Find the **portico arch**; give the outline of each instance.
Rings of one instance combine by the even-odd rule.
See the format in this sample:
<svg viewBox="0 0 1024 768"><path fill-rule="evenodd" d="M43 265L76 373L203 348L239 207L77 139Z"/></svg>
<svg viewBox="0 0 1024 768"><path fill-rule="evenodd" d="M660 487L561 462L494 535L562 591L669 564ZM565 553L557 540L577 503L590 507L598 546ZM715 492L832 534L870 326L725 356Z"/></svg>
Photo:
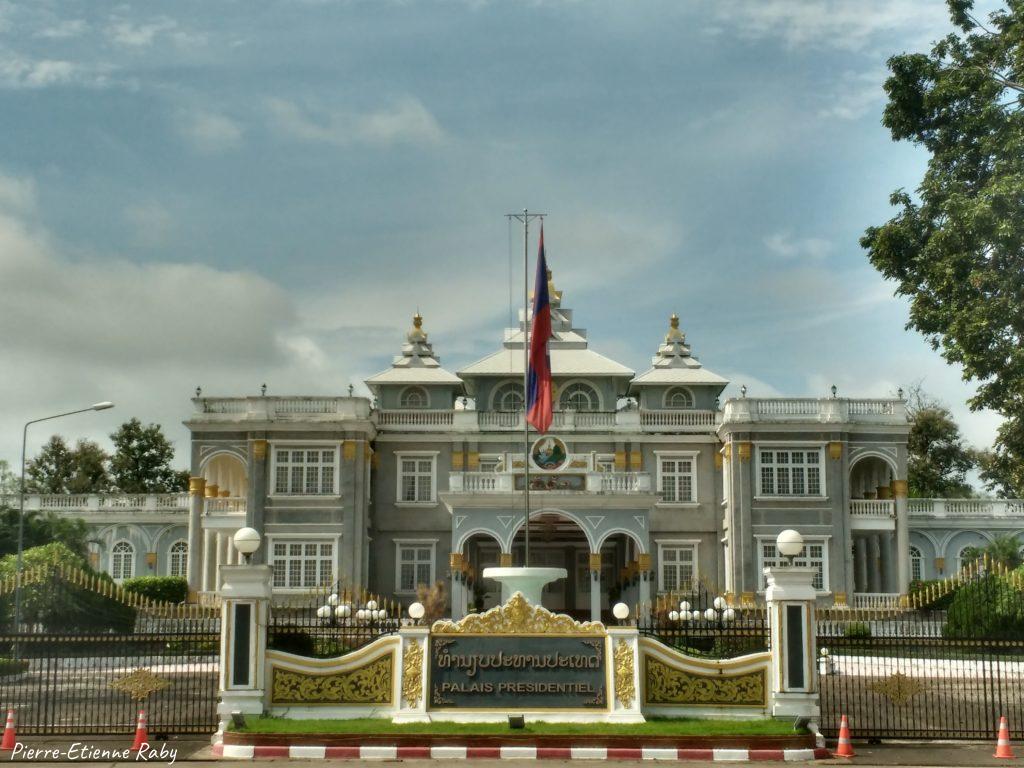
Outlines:
<svg viewBox="0 0 1024 768"><path fill-rule="evenodd" d="M634 531L623 528L615 527L602 532L594 551L600 551L601 547L613 536L617 534L621 534L634 543L640 553L648 553L648 547L647 542Z"/></svg>
<svg viewBox="0 0 1024 768"><path fill-rule="evenodd" d="M236 498L243 498L247 496L248 491L247 468L245 462L234 452L225 450L214 452L204 457L200 465L201 476L205 479L207 490L211 485L216 486L218 494Z"/></svg>
<svg viewBox="0 0 1024 768"><path fill-rule="evenodd" d="M597 551L597 544L585 521L577 513L555 508L542 508L536 510L532 510L530 514L531 528L531 540L533 540L534 521L544 521L553 516L565 519L574 523L582 534L588 545L591 552ZM506 536L502 551L511 552L513 543L516 537L522 533L524 526L521 516Z"/></svg>

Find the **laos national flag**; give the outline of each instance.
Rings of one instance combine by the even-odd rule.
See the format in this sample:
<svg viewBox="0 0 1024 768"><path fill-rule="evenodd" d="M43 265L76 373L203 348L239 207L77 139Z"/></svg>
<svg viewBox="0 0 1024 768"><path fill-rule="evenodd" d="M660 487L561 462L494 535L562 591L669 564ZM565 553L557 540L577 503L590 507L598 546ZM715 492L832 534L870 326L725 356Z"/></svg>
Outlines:
<svg viewBox="0 0 1024 768"><path fill-rule="evenodd" d="M527 385L527 420L539 433L545 433L550 427L552 420L552 389L551 370L548 343L552 330L547 275L547 270L542 225L541 230L535 282L532 321L532 332L529 339L530 346Z"/></svg>

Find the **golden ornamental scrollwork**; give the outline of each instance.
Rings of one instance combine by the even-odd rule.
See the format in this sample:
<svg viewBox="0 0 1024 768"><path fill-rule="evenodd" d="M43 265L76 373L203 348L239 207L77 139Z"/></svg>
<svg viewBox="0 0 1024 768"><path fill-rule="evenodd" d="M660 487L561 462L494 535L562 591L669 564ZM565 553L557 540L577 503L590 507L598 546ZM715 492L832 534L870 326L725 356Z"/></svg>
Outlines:
<svg viewBox="0 0 1024 768"><path fill-rule="evenodd" d="M423 647L419 640L413 640L405 646L403 654L403 665L402 696L407 707L418 707L422 694Z"/></svg>
<svg viewBox="0 0 1024 768"><path fill-rule="evenodd" d="M171 685L171 681L157 676L148 669L140 668L126 676L110 682L109 687L127 694L134 700L141 700L156 692L163 690Z"/></svg>
<svg viewBox="0 0 1024 768"><path fill-rule="evenodd" d="M674 668L652 657L647 657L645 661L645 703L649 705L719 705L764 706L767 700L766 669L736 675L712 674L700 674Z"/></svg>
<svg viewBox="0 0 1024 768"><path fill-rule="evenodd" d="M431 630L435 634L543 634L566 635L584 634L605 635L606 629L601 622L579 622L566 615L552 613L541 606L531 605L518 591L503 605L494 607L482 614L471 614L458 621L441 620L434 623Z"/></svg>
<svg viewBox="0 0 1024 768"><path fill-rule="evenodd" d="M622 707L627 708L631 707L636 696L634 657L634 650L628 641L620 639L616 644L614 651L614 681L616 698Z"/></svg>
<svg viewBox="0 0 1024 768"><path fill-rule="evenodd" d="M315 674L291 671L277 667L273 669L271 700L273 704L390 704L392 700L393 668L393 653L353 670L329 674Z"/></svg>
<svg viewBox="0 0 1024 768"><path fill-rule="evenodd" d="M916 695L926 690L927 686L923 683L900 672L895 672L886 679L869 684L867 687L874 692L884 696L898 706L906 704Z"/></svg>

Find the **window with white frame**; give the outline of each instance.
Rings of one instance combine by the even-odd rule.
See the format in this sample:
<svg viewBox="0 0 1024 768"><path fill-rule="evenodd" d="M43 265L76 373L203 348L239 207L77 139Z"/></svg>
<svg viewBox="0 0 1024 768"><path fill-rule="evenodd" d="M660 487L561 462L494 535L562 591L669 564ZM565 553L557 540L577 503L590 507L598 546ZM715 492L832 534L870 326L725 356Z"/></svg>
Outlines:
<svg viewBox="0 0 1024 768"><path fill-rule="evenodd" d="M691 590L697 573L697 556L695 544L666 544L659 546L659 558L660 562L658 591L670 592Z"/></svg>
<svg viewBox="0 0 1024 768"><path fill-rule="evenodd" d="M301 447L276 448L274 452L274 493L290 495L332 495L336 493L337 448Z"/></svg>
<svg viewBox="0 0 1024 768"><path fill-rule="evenodd" d="M423 387L417 386L410 386L402 390L399 399L399 404L401 408L415 409L420 408L427 408L429 401L427 392Z"/></svg>
<svg viewBox="0 0 1024 768"><path fill-rule="evenodd" d="M688 389L681 387L674 387L667 391L664 398L664 407L671 409L692 409L694 406L694 398L692 393Z"/></svg>
<svg viewBox="0 0 1024 768"><path fill-rule="evenodd" d="M492 406L492 410L513 412L522 410L524 401L523 396L523 387L521 383L513 382L506 382L496 388L491 400Z"/></svg>
<svg viewBox="0 0 1024 768"><path fill-rule="evenodd" d="M396 541L397 557L396 592L407 593L414 593L419 585L431 586L434 581L434 554L435 546L434 542L410 541Z"/></svg>
<svg viewBox="0 0 1024 768"><path fill-rule="evenodd" d="M271 561L274 588L297 589L332 585L334 580L334 542L320 540L289 540L274 540L271 547Z"/></svg>
<svg viewBox="0 0 1024 768"><path fill-rule="evenodd" d="M188 543L182 539L172 544L169 550L168 574L173 577L187 577Z"/></svg>
<svg viewBox="0 0 1024 768"><path fill-rule="evenodd" d="M398 500L402 502L419 503L427 503L434 502L436 456L419 454L398 454L397 458L398 466Z"/></svg>
<svg viewBox="0 0 1024 768"><path fill-rule="evenodd" d="M591 386L583 382L576 382L569 385L562 391L559 401L561 410L570 410L581 412L597 411L601 405L597 391Z"/></svg>
<svg viewBox="0 0 1024 768"><path fill-rule="evenodd" d="M112 546L111 555L111 575L114 580L119 582L133 577L135 568L135 548L129 541L119 541Z"/></svg>
<svg viewBox="0 0 1024 768"><path fill-rule="evenodd" d="M919 581L923 579L923 559L921 551L917 546L909 546L910 568L910 577L912 581Z"/></svg>
<svg viewBox="0 0 1024 768"><path fill-rule="evenodd" d="M824 496L822 480L822 447L792 449L760 448L758 452L759 464L760 496Z"/></svg>
<svg viewBox="0 0 1024 768"><path fill-rule="evenodd" d="M663 503L674 504L696 502L695 477L695 465L696 457L691 454L670 454L658 453L658 485Z"/></svg>
<svg viewBox="0 0 1024 768"><path fill-rule="evenodd" d="M491 473L500 471L503 464L503 458L501 454L480 454L478 460L478 471Z"/></svg>
<svg viewBox="0 0 1024 768"><path fill-rule="evenodd" d="M814 568L813 584L816 590L820 592L828 591L828 548L826 539L813 539L804 537L804 550L792 562L793 566ZM759 569L761 590L766 589L766 578L763 572L765 568L777 568L789 566L789 559L779 554L774 540L761 540L759 546Z"/></svg>

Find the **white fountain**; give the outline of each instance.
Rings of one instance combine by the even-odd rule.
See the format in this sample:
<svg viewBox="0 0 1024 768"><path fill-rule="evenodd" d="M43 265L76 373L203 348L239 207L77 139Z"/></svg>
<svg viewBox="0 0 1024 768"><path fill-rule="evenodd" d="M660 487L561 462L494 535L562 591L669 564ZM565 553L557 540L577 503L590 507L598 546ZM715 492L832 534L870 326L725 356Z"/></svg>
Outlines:
<svg viewBox="0 0 1024 768"><path fill-rule="evenodd" d="M542 605L542 588L547 584L567 577L567 570L563 568L551 567L488 567L483 570L483 578L492 579L500 583L502 589L501 600L502 604L506 603L516 592L520 592L529 603L538 606Z"/></svg>

